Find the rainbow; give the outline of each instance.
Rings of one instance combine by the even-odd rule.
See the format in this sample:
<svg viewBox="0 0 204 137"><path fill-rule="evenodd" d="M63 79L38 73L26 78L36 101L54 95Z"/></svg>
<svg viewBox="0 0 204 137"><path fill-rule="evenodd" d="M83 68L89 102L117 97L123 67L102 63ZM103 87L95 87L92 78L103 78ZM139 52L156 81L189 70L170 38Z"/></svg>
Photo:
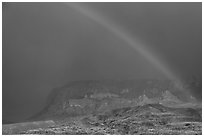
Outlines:
<svg viewBox="0 0 204 137"><path fill-rule="evenodd" d="M137 53L141 54L145 59L159 70L163 74L170 80L173 80L177 82L177 85L181 85L182 82L181 81L173 71L168 68L170 68L166 63L166 61L164 61L160 58L157 57L153 52L148 49L147 50L147 46L139 40L132 37L126 30L119 26L115 23L110 20L106 19L106 18L99 14L97 14L97 12L83 6L79 3L69 3L67 5L93 21L96 23L100 24L105 29L125 42L127 45L128 46L132 47ZM181 86L177 86L179 90L180 88L180 91L182 87Z"/></svg>

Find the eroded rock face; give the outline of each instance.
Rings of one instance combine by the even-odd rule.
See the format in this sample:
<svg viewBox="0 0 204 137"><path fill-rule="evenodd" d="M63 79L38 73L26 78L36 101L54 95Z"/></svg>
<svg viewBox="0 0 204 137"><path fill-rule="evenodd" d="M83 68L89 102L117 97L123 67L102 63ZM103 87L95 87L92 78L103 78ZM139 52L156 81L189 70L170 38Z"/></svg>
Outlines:
<svg viewBox="0 0 204 137"><path fill-rule="evenodd" d="M137 80L117 81L111 80L113 81L82 81L72 82L63 87L54 90L48 99L48 103L46 107L37 117L42 118L62 115L71 116L84 115L94 113L99 113L107 111L112 109L133 106L143 105L155 103L162 104L167 106L169 105L173 106L185 103L185 102L181 100L174 94L171 93L176 91L173 89L172 82L170 81L146 80ZM192 100L196 99L191 95Z"/></svg>
<svg viewBox="0 0 204 137"><path fill-rule="evenodd" d="M72 82L60 88L56 88L49 96L46 107L37 115L30 120L38 120L36 128L36 123L24 123L4 126L3 134L61 134L73 134L71 135L81 134L145 134L149 135L154 134L158 135L161 134L202 134L202 106L197 103L196 98L191 95L189 97L191 102L185 102L185 100L181 100L179 96L183 95L182 91L178 97L175 93L176 90L171 86L171 82L167 81L149 80L148 81L142 80L131 80L127 81L88 81ZM46 123L47 119L51 119L55 121L54 123L50 122Z"/></svg>

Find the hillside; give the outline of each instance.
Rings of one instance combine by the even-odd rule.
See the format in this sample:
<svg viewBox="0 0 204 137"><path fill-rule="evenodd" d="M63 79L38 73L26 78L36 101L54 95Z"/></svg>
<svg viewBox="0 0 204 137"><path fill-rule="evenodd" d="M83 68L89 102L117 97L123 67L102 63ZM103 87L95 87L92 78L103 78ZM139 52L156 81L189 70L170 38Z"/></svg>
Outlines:
<svg viewBox="0 0 204 137"><path fill-rule="evenodd" d="M176 108L168 107L158 104L145 104L147 105L132 107L127 107L116 109L114 109L102 114L95 114L73 118L72 119L68 118L61 120L56 121L56 125L46 128L41 128L29 130L19 133L22 134L60 134L78 135L76 134L101 135L111 134L120 135L128 135L126 134L135 135L133 134L140 135L190 135L202 135L202 120L201 115L196 109L190 108Z"/></svg>
<svg viewBox="0 0 204 137"><path fill-rule="evenodd" d="M180 91L174 87L172 81L164 80L106 80L100 81L79 81L71 82L64 86L59 88L54 89L49 96L47 100L47 104L45 108L39 113L30 119L36 120L51 119L59 117L76 116L105 112L113 109L126 107L131 106L135 106L156 103L161 104L165 106L169 106L174 107L189 104L185 107L192 106L190 107L197 105L197 103L192 95L188 95L184 92Z"/></svg>
<svg viewBox="0 0 204 137"><path fill-rule="evenodd" d="M165 134L179 134L183 135L188 134L202 134L202 106L193 95L186 93L175 88L172 81L156 80L102 80L100 81L79 81L71 82L62 87L56 88L51 92L47 100L47 105L42 111L30 118L28 122L22 123L3 125L3 134L67 134L73 135L80 134L138 134L145 134L150 135L154 134L158 135Z"/></svg>

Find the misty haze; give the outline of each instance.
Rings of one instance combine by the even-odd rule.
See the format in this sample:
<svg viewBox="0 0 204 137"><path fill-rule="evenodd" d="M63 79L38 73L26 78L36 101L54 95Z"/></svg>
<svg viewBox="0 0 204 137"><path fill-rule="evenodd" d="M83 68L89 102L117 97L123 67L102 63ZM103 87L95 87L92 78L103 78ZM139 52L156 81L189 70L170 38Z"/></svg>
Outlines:
<svg viewBox="0 0 204 137"><path fill-rule="evenodd" d="M3 134L69 134L73 135L80 134L112 134L116 135L123 134L144 134L148 135L171 134L202 134L202 3L119 3L39 3L2 2L2 112Z"/></svg>

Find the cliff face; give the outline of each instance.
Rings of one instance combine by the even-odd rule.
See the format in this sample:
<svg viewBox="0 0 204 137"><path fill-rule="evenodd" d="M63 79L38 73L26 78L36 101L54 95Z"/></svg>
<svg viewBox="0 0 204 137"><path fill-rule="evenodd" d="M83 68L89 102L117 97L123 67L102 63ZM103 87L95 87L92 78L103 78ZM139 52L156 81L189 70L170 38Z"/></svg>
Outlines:
<svg viewBox="0 0 204 137"><path fill-rule="evenodd" d="M171 81L147 80L138 80L118 81L114 81L108 80L110 81L82 81L72 82L68 84L63 87L54 89L48 98L47 105L40 113L35 116L35 118L40 119L44 119L54 117L73 116L90 114L97 113L103 113L113 109L126 107L131 106L141 106L147 104L162 104L167 106L170 105L174 106L186 103L185 98L182 101L181 97L175 95L176 91L172 85ZM192 95L188 98L193 98L195 103L195 99ZM183 95L184 98L188 95ZM183 93L178 94L181 96Z"/></svg>

